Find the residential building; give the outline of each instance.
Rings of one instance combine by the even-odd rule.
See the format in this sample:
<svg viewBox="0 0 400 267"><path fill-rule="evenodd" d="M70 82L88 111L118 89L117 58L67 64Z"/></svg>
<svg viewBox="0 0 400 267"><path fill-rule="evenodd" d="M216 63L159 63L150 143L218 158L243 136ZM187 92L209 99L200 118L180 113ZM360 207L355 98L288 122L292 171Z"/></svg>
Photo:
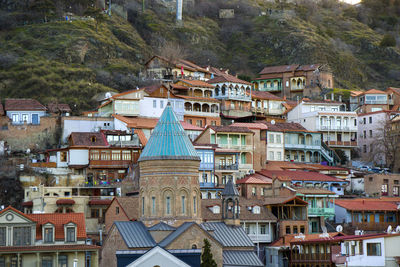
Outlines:
<svg viewBox="0 0 400 267"><path fill-rule="evenodd" d="M335 213L335 205L334 207L335 200L338 196L334 192L321 188L296 188L296 195L301 198L308 203L308 211L309 233L320 233L324 231L323 229L326 229L325 221L328 219L333 220Z"/></svg>
<svg viewBox="0 0 400 267"><path fill-rule="evenodd" d="M400 174L366 174L364 177L364 188L365 192L368 196L375 197L379 197L383 196L388 197L400 197Z"/></svg>
<svg viewBox="0 0 400 267"><path fill-rule="evenodd" d="M144 98L144 89L138 90L135 89L110 96L108 99L104 100L98 108L97 117L109 117L113 114L116 114L126 116L137 116L140 114L139 105L139 100Z"/></svg>
<svg viewBox="0 0 400 267"><path fill-rule="evenodd" d="M259 74L260 77L252 81L254 89L258 91L267 91L281 97L286 97L294 100L297 96L303 96L315 98L319 96L323 88L333 88L334 86L332 73L329 69L329 67L318 64L312 64L310 65L293 65L275 66L265 67Z"/></svg>
<svg viewBox="0 0 400 267"><path fill-rule="evenodd" d="M225 126L208 126L198 137L195 141L196 143L209 144L216 144L218 147L215 152L215 173L218 184L225 184L229 178L234 178L234 181L240 177L254 170L253 164L254 156L254 132L245 127Z"/></svg>
<svg viewBox="0 0 400 267"><path fill-rule="evenodd" d="M388 94L388 99L389 109L395 111L399 111L400 97L400 88L389 87L385 90Z"/></svg>
<svg viewBox="0 0 400 267"><path fill-rule="evenodd" d="M145 68L144 70L144 74L147 78L152 79L158 79L162 80L165 79L169 80L176 79L195 79L207 81L211 77L211 73L206 69L199 66L194 63L187 60L181 59L170 59L163 56L155 55L144 64Z"/></svg>
<svg viewBox="0 0 400 267"><path fill-rule="evenodd" d="M305 234L300 233L296 234L286 235L278 239L265 248L266 254L266 265L273 267L290 266L291 254L291 242L295 242L300 240L305 241L312 240L320 238L320 234ZM331 232L326 236L332 238L342 234L335 232Z"/></svg>
<svg viewBox="0 0 400 267"><path fill-rule="evenodd" d="M336 150L342 150L346 155L348 160L351 160L351 150L357 147L357 116L356 112L352 112L344 111L345 108L341 102L329 101L326 100L322 101L315 101L303 99L296 107L289 111L288 116L288 121L300 123L303 126L310 131L318 131L322 133L323 142Z"/></svg>
<svg viewBox="0 0 400 267"><path fill-rule="evenodd" d="M269 117L272 118L280 118L286 114L286 109L284 105L284 99L283 99L268 92L262 91L251 91L252 103L252 112L254 116L265 118Z"/></svg>
<svg viewBox="0 0 400 267"><path fill-rule="evenodd" d="M40 124L40 118L46 115L47 108L34 99L6 99L4 109L6 114L10 119L12 124L15 125L27 124L38 125Z"/></svg>
<svg viewBox="0 0 400 267"><path fill-rule="evenodd" d="M251 83L241 80L234 76L227 74L223 74L222 76L218 76L208 81L208 83L215 86L214 92L214 98L221 100L221 104L220 108L222 119L231 120L250 116L252 115L251 106Z"/></svg>
<svg viewBox="0 0 400 267"><path fill-rule="evenodd" d="M75 266L79 267L92 266L97 267L99 258L98 255L100 247L86 243L87 236L85 226L85 219L84 214L80 213L68 214L24 214L10 206L0 212L0 265L5 266Z"/></svg>
<svg viewBox="0 0 400 267"><path fill-rule="evenodd" d="M359 107L359 96L363 94L365 92L363 91L350 91L349 107L350 111L356 111Z"/></svg>
<svg viewBox="0 0 400 267"><path fill-rule="evenodd" d="M201 160L199 170L199 179L201 195L201 199L212 199L219 198L223 188L220 187L217 180L215 176L215 153L216 145L206 144L198 144L194 144L195 149Z"/></svg>
<svg viewBox="0 0 400 267"><path fill-rule="evenodd" d="M357 198L359 199L337 199L335 202L335 223L342 224L343 222L345 227L350 227L350 229L357 229L367 231L383 231L387 229L389 224L394 230L399 223L399 210L397 209L398 205L395 200L373 199L369 199L365 198L363 199Z"/></svg>
<svg viewBox="0 0 400 267"><path fill-rule="evenodd" d="M197 80L181 79L176 82L176 83L171 85L174 94L178 95L182 95L194 97L210 98L214 97L214 90L215 86L208 83L202 80Z"/></svg>
<svg viewBox="0 0 400 267"><path fill-rule="evenodd" d="M220 112L219 114L220 109L220 105L219 101L213 98L209 98L188 96L183 96L179 95L177 96L184 99L185 112L184 113L184 120L188 123L200 127L204 127L208 125L221 125Z"/></svg>
<svg viewBox="0 0 400 267"><path fill-rule="evenodd" d="M357 109L357 113L367 113L379 111L384 110L390 110L389 105L388 92L383 91L374 89L373 89L366 91L359 95L358 94L359 104L359 108Z"/></svg>
<svg viewBox="0 0 400 267"><path fill-rule="evenodd" d="M139 200L137 196L133 196L123 197L115 196L105 212L103 212L104 216L105 230L105 234L107 234L115 221L134 221L138 219L139 215L139 208L138 204Z"/></svg>
<svg viewBox="0 0 400 267"><path fill-rule="evenodd" d="M385 142L384 139L385 132L390 130L388 126L389 122L395 115L400 113L400 112L389 111L385 110L378 111L358 114L358 142L359 150L361 155L361 159L365 162L370 162L378 166L385 166L387 158L385 145L383 143ZM387 142L390 140L386 140Z"/></svg>
<svg viewBox="0 0 400 267"><path fill-rule="evenodd" d="M50 115L61 116L70 116L70 115L72 111L69 105L67 104L59 103L55 102L57 103L49 103L47 106L48 113L52 114Z"/></svg>
<svg viewBox="0 0 400 267"><path fill-rule="evenodd" d="M68 138L72 132L98 132L101 130L114 130L114 117L94 117L74 116L62 117L62 141L61 139L62 144L66 144L68 142Z"/></svg>

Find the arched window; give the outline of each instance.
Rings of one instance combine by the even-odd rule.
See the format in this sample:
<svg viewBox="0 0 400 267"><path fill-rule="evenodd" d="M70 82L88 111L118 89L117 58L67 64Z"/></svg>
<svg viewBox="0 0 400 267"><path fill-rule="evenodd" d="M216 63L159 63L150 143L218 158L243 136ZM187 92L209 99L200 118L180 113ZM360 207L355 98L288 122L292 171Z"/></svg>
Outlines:
<svg viewBox="0 0 400 267"><path fill-rule="evenodd" d="M166 214L171 214L171 199L168 195L166 198Z"/></svg>
<svg viewBox="0 0 400 267"><path fill-rule="evenodd" d="M186 214L186 200L185 196L181 196L181 208L182 208L181 212L182 214Z"/></svg>
<svg viewBox="0 0 400 267"><path fill-rule="evenodd" d="M193 244L192 247L192 249L197 249L197 245L195 244Z"/></svg>
<svg viewBox="0 0 400 267"><path fill-rule="evenodd" d="M153 195L152 200L152 215L155 215L156 213L156 199Z"/></svg>

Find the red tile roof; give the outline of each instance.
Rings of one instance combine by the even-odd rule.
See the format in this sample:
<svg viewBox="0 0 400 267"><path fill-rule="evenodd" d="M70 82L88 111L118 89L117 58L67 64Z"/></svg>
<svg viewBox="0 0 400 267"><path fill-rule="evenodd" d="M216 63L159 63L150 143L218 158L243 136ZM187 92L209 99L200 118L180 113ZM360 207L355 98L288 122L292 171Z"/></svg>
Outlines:
<svg viewBox="0 0 400 267"><path fill-rule="evenodd" d="M37 222L36 233L36 239L41 241L42 237L42 225L48 223L52 223L55 228L55 240L64 240L65 238L64 229L64 225L72 222L72 223L76 224L77 228L77 239L86 239L86 234L85 217L84 213L45 213L41 214L30 214L26 216L29 217L34 221Z"/></svg>
<svg viewBox="0 0 400 267"><path fill-rule="evenodd" d="M253 133L252 131L245 127L226 126L225 126L208 126L208 127L216 132L225 132L242 133Z"/></svg>
<svg viewBox="0 0 400 267"><path fill-rule="evenodd" d="M194 125L191 124L184 121L181 121L181 124L184 130L200 131L203 131L204 129L204 128Z"/></svg>
<svg viewBox="0 0 400 267"><path fill-rule="evenodd" d="M158 121L158 119L156 118L142 118L140 117L132 118L114 114L112 116L117 119L125 123L126 123L128 128L135 128L153 129L156 125Z"/></svg>
<svg viewBox="0 0 400 267"><path fill-rule="evenodd" d="M292 72L296 70L299 66L298 64L294 65L290 65L274 66L266 67L259 73L260 75L265 74L279 73L286 72Z"/></svg>
<svg viewBox="0 0 400 267"><path fill-rule="evenodd" d="M294 234L286 235L280 238L269 245L269 246L274 247L289 247L289 246L291 242L300 241L305 241L312 240L320 238L321 233L316 233L318 234L306 234L299 238L299 235ZM342 235L341 233L337 232L331 232L329 233L328 233L330 238L340 235Z"/></svg>
<svg viewBox="0 0 400 267"><path fill-rule="evenodd" d="M70 145L73 146L97 147L101 146L105 147L109 145L103 133L101 132L72 132L70 135Z"/></svg>
<svg viewBox="0 0 400 267"><path fill-rule="evenodd" d="M400 88L390 87L389 86L386 90L386 91L390 91L391 90L395 93L400 95Z"/></svg>
<svg viewBox="0 0 400 267"><path fill-rule="evenodd" d="M31 111L38 110L43 111L47 110L45 106L44 106L36 100L34 99L6 99L5 102L5 110L8 111L17 111L22 110Z"/></svg>
<svg viewBox="0 0 400 267"><path fill-rule="evenodd" d="M71 109L69 105L68 104L56 103L50 103L47 105L48 111L52 113L65 112L71 112Z"/></svg>
<svg viewBox="0 0 400 267"><path fill-rule="evenodd" d="M112 201L111 199L93 199L91 200L90 200L88 204L91 205L110 205Z"/></svg>
<svg viewBox="0 0 400 267"><path fill-rule="evenodd" d="M271 100L284 101L283 99L268 92L260 91L251 91L252 99L256 98L259 99Z"/></svg>
<svg viewBox="0 0 400 267"><path fill-rule="evenodd" d="M395 203L379 200L381 199L371 200L373 199L368 200L364 199L337 199L339 200L335 200L335 204L344 208L348 210L355 211L397 211L397 206L399 206Z"/></svg>
<svg viewBox="0 0 400 267"><path fill-rule="evenodd" d="M310 132L300 124L298 123L290 122L275 122L274 124L270 122L262 121L259 122L264 124L267 125L269 131L277 131L282 132L291 131Z"/></svg>
<svg viewBox="0 0 400 267"><path fill-rule="evenodd" d="M215 86L208 83L204 81L199 80L195 80L181 79L180 81L189 85L189 86L196 87L202 87L211 88L215 88Z"/></svg>
<svg viewBox="0 0 400 267"><path fill-rule="evenodd" d="M146 145L148 141L145 135L141 129L135 129L134 132L135 133L138 135L140 142L144 147Z"/></svg>
<svg viewBox="0 0 400 267"><path fill-rule="evenodd" d="M219 100L213 98L203 97L192 96L182 95L177 95L177 97L185 99L197 101L201 101L212 102L219 103Z"/></svg>
<svg viewBox="0 0 400 267"><path fill-rule="evenodd" d="M362 93L364 94L362 95L371 94L388 94L387 92L375 89L371 89Z"/></svg>
<svg viewBox="0 0 400 267"><path fill-rule="evenodd" d="M227 82L243 84L247 85L251 85L251 83L240 79L236 77L229 74L223 73L221 75L207 81L209 84L222 83Z"/></svg>
<svg viewBox="0 0 400 267"><path fill-rule="evenodd" d="M302 171L298 170L294 171L282 170L284 171L266 170L264 169L258 172L268 177L273 178L275 177L279 179L284 178L282 179L288 178L293 181L293 180L298 181L311 181L332 182L343 182L343 180L323 174L318 172L306 171Z"/></svg>
<svg viewBox="0 0 400 267"><path fill-rule="evenodd" d="M237 122L230 125L230 126L237 127L244 127L250 129L254 129L267 130L268 128L265 124L261 123L241 123Z"/></svg>
<svg viewBox="0 0 400 267"><path fill-rule="evenodd" d="M269 178L264 176L257 173L254 173L236 181L236 184L272 184L272 179Z"/></svg>

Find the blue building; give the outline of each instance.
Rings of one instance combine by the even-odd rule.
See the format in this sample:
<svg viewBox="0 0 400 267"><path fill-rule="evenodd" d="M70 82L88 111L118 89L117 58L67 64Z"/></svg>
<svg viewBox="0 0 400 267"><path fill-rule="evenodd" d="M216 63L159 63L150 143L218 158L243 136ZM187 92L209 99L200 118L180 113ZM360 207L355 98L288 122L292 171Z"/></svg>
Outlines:
<svg viewBox="0 0 400 267"><path fill-rule="evenodd" d="M5 99L5 108L6 114L11 120L14 125L22 124L26 123L27 124L40 125L40 118L46 115L47 108L40 103L34 99Z"/></svg>

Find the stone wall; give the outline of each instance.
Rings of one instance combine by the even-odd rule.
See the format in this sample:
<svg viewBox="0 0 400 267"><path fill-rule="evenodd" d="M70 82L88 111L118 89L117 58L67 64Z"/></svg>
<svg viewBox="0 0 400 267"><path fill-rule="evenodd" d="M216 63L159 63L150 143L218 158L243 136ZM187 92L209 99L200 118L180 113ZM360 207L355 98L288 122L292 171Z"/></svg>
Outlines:
<svg viewBox="0 0 400 267"><path fill-rule="evenodd" d="M107 234L108 232L111 228L115 220L116 221L128 221L129 219L122 209L123 208L119 205L118 201L114 200L108 208L105 214L105 233ZM116 210L118 206L119 210L118 214L116 211Z"/></svg>
<svg viewBox="0 0 400 267"><path fill-rule="evenodd" d="M106 239L102 248L101 254L101 258L99 266L102 267L106 267L117 266L117 262L116 253L117 250L128 250L128 248L125 243L122 237L116 227L113 227L110 231L110 232Z"/></svg>

